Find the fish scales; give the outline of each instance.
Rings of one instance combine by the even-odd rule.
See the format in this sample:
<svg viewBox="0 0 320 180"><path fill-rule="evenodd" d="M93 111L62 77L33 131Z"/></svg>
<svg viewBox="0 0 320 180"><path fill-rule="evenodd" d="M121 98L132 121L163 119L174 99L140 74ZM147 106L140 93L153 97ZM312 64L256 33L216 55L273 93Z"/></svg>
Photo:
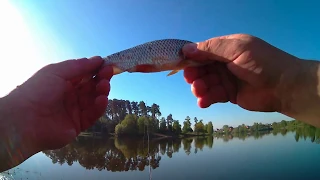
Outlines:
<svg viewBox="0 0 320 180"><path fill-rule="evenodd" d="M149 72L157 72L167 70L173 70L174 66L178 64L183 59L181 51L182 48L185 44L192 43L191 41L176 39L163 39L161 40L157 40L149 42L139 45L133 47L110 55L105 57L104 60L105 60L104 65L112 65L117 68L117 74L127 71L128 72L138 72L137 67L144 65L149 65L155 67ZM148 70L144 71L147 72Z"/></svg>

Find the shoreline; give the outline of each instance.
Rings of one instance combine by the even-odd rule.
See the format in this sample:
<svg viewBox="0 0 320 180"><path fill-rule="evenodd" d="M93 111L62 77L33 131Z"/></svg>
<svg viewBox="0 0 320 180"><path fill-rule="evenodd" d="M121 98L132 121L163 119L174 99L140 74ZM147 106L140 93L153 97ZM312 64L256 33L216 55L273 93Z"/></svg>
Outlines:
<svg viewBox="0 0 320 180"><path fill-rule="evenodd" d="M238 132L222 133L216 132L210 135L211 134L195 134L189 133L183 134L174 134L154 133L150 133L149 135L149 139L151 140L170 139L181 139L197 137L207 137L211 136L216 137L221 137L225 135L231 135L236 136L240 134L244 134L251 135L255 133L264 133L268 132L269 133L273 131L275 129L263 129L263 130L248 132ZM112 139L117 138L122 139L131 138L135 139L139 139L143 138L144 139L148 139L148 135L147 134L143 135L139 134L124 134L120 136L115 135L114 133L105 134L94 132L96 133L88 132L82 132L77 136L80 137L99 138L103 139L107 138ZM280 131L283 129L278 129L275 131Z"/></svg>
<svg viewBox="0 0 320 180"><path fill-rule="evenodd" d="M105 134L94 132L82 132L77 136L80 137L84 137L103 138L142 138L147 139L148 137L148 135L146 133L145 135L137 134L131 135L133 134L126 134L119 136L118 136L113 133ZM150 133L149 136L149 139L180 139L194 137L203 137L214 136L214 134L210 135L210 134L173 134L155 133Z"/></svg>

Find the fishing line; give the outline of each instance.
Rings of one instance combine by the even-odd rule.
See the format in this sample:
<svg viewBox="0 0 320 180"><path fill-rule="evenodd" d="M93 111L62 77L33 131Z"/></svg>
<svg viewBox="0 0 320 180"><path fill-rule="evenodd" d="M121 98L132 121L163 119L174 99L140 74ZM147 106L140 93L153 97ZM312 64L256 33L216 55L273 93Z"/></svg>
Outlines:
<svg viewBox="0 0 320 180"><path fill-rule="evenodd" d="M151 165L150 151L150 147L149 142L150 141L149 136L149 122L150 124L149 120L150 121L149 117L146 117L148 123L147 124L147 130L148 144L148 152L149 166L149 180L153 179L152 178ZM146 103L147 105L147 101L145 101Z"/></svg>
<svg viewBox="0 0 320 180"><path fill-rule="evenodd" d="M153 179L152 178L151 165L150 151L149 147L150 149L149 144L149 122L147 128L148 143L148 151L149 165L149 180Z"/></svg>

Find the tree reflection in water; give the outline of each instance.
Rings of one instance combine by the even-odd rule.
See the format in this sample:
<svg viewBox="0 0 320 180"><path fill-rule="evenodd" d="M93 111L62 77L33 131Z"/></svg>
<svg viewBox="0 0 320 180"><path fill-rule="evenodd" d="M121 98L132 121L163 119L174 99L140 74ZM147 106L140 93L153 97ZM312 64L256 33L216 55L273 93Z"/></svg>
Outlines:
<svg viewBox="0 0 320 180"><path fill-rule="evenodd" d="M114 172L119 171L142 171L149 166L149 158L151 169L157 169L160 165L161 156L166 156L173 159L175 153L179 152L180 149L183 149L184 153L188 155L192 153L196 154L202 151L205 147L210 149L213 148L214 138L221 139L225 142L231 141L235 139L245 140L250 137L256 139L260 139L264 136L269 134L278 135L279 134L283 136L289 132L293 132L295 141L305 140L310 139L311 142L320 143L320 129L305 125L305 126L270 131L256 132L250 134L238 133L229 134L217 136L199 137L179 139L156 139L150 140L149 144L150 156L148 156L148 144L147 140L127 138L96 139L88 137L78 137L78 139L64 147L60 149L43 151L46 156L52 159L52 164L63 164L67 163L71 167L75 161L77 162L83 167L90 170L95 168L99 170L105 170Z"/></svg>
<svg viewBox="0 0 320 180"><path fill-rule="evenodd" d="M83 167L89 170L95 168L99 170L105 170L114 172L117 171L132 171L137 170L142 171L149 166L149 158L151 168L154 169L159 168L161 157L165 155L172 159L174 153L178 152L182 145L186 153L189 154L191 150L192 144L194 141L194 146L197 152L198 149L202 150L205 145L212 149L213 143L213 137L206 138L205 137L182 139L158 139L150 140L149 145L149 151L150 159L148 155L148 144L147 140L118 138L112 139L97 139L86 137L78 137L77 140L60 149L43 151L46 156L52 159L52 163L61 165L66 163L70 166L72 166L74 162L78 162Z"/></svg>

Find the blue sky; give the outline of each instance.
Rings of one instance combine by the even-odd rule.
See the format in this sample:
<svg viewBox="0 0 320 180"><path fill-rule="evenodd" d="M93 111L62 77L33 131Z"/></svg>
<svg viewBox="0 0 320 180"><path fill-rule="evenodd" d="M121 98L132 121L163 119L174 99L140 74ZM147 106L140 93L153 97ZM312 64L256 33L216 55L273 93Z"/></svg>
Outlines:
<svg viewBox="0 0 320 180"><path fill-rule="evenodd" d="M1 81L11 88L25 80L37 69L46 64L72 58L89 57L97 55L104 56L149 41L166 38L176 38L194 41L201 41L216 36L237 33L246 33L255 35L284 50L299 57L309 59L320 59L320 39L318 35L320 31L320 24L318 23L320 2L312 1L305 3L297 1L277 1L267 0L263 1L249 0L240 1L178 0L148 1L144 0L119 0L115 1L107 0L48 0L36 1L26 0L22 1L12 0L3 7L1 20L6 23L7 31L2 30L0 37L7 39L11 44L2 44L1 48L14 50L4 52L11 60L2 61L1 65L8 74L14 67L21 73L19 78L9 81L2 77ZM249 124L256 122L271 122L291 118L275 113L261 113L246 111L230 103L216 104L206 109L202 109L197 106L196 98L191 93L190 86L184 81L182 72L170 77L165 76L168 72L149 74L130 74L126 73L115 76L111 82L110 98L126 99L137 101L143 100L148 104L156 103L160 105L163 116L173 113L173 118L182 121L188 114L192 119L196 116L205 122L212 121L215 127L220 127L225 124L236 125L244 123ZM12 59L12 53L15 53L15 59ZM23 26L17 25L20 20ZM24 42L31 42L25 46ZM12 19L15 13L16 20ZM20 35L26 32L29 34Z"/></svg>

